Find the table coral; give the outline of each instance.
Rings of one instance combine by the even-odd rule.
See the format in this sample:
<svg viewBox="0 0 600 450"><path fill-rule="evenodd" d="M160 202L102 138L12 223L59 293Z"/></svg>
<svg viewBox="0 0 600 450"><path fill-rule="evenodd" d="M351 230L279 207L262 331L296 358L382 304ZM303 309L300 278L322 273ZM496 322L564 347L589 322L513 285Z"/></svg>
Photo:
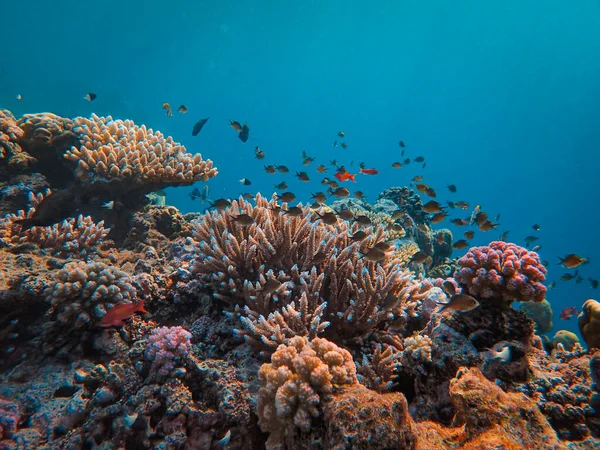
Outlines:
<svg viewBox="0 0 600 450"><path fill-rule="evenodd" d="M467 293L481 300L499 300L504 302L521 301L533 301L540 302L544 300L546 292L546 288L542 283L545 279L547 271L541 262L537 253L529 251L514 244L500 241L493 241L488 246L472 247L458 262L461 268L455 275L455 279L463 286Z"/></svg>
<svg viewBox="0 0 600 450"><path fill-rule="evenodd" d="M65 157L77 165L77 175L80 179L91 180L133 179L137 182L156 182L164 184L191 184L196 181L207 181L218 174L210 160L203 161L201 154L192 155L185 152L185 147L177 143L170 137L165 137L161 132L148 129L143 124L140 128L130 120L115 120L111 117L102 117L92 114L91 119L79 117L75 119L73 130L81 142L79 148L73 147L65 153Z"/></svg>
<svg viewBox="0 0 600 450"><path fill-rule="evenodd" d="M294 436L296 428L305 432L310 430L312 419L320 415L319 406L322 397L333 392L338 386L357 383L356 368L349 352L324 339L318 338L310 341L306 338L296 337L290 340L289 345L281 345L272 356L271 363L262 364L259 373L261 388L259 398L259 423L263 431L271 433L266 448L275 448L288 439Z"/></svg>

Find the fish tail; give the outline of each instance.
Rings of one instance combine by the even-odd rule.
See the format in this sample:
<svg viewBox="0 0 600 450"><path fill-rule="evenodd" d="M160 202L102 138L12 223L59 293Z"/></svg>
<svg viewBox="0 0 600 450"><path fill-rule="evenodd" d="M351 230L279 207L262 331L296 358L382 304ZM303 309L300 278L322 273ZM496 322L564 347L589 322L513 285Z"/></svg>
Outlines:
<svg viewBox="0 0 600 450"><path fill-rule="evenodd" d="M144 304L145 300L143 298L136 306L136 311L144 313L148 313L148 311L144 308Z"/></svg>

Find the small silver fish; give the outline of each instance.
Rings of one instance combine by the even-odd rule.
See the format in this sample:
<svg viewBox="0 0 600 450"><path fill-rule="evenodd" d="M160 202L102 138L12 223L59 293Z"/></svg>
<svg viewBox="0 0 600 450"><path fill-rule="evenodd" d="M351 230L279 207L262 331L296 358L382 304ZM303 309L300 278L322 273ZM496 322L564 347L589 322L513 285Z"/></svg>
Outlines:
<svg viewBox="0 0 600 450"><path fill-rule="evenodd" d="M101 206L104 208L111 210L114 208L114 201L110 201L105 203Z"/></svg>

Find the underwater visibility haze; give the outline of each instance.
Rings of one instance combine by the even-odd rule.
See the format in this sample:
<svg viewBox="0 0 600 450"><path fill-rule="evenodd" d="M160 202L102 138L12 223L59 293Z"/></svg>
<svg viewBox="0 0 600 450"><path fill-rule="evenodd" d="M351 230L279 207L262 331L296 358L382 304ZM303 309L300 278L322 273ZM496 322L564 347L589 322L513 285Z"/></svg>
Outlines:
<svg viewBox="0 0 600 450"><path fill-rule="evenodd" d="M600 3L593 1L418 2L266 1L88 2L36 0L4 3L0 60L0 449L560 449L600 448L600 303L596 301L599 281L600 51Z"/></svg>

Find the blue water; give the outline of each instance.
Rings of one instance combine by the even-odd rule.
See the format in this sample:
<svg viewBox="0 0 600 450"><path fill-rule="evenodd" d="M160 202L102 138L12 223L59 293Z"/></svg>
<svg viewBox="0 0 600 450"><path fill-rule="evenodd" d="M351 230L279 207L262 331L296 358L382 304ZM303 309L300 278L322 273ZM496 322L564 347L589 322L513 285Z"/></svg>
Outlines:
<svg viewBox="0 0 600 450"><path fill-rule="evenodd" d="M518 244L540 223L541 258L550 261L548 281L557 280L566 271L555 264L558 257L575 252L592 260L578 271L587 279L582 283L560 282L548 295L555 312L555 328L575 329L577 324L557 319L564 306L578 306L599 292L591 289L587 277L600 278L598 166L600 162L600 4L595 1L509 1L499 2L347 1L142 1L109 1L96 2L35 0L2 3L2 51L0 55L0 106L19 114L48 110L64 116L98 114L131 119L160 130L214 161L221 174L209 183L212 199L259 191L271 195L274 184L286 180L290 189L306 202L310 191L323 190L314 167L335 158L355 172L359 160L381 171L376 177L361 176L357 186L372 200L386 187L407 184L412 177L421 173L442 199L463 200L480 205L492 218L501 213L499 231L510 230L509 239ZM186 212L201 208L187 197L193 187L168 190L169 202ZM417 164L393 170L390 163L401 159L398 140L407 142L407 157L425 156L428 165L423 171ZM301 151L318 158L308 169L312 183L301 183L291 175L302 169ZM248 121L251 129L249 142L240 142L226 120ZM190 113L166 118L161 103L186 104ZM265 174L263 164L287 164L293 172L289 176ZM499 232L477 233L472 244L483 245L498 237ZM191 127L198 119L211 116L200 136L191 137ZM339 130L346 131L348 150L331 147ZM256 144L268 155L262 162L253 159ZM88 91L99 96L92 104L82 99ZM444 187L450 183L458 185L458 194L450 194ZM245 176L253 182L247 189L236 182ZM451 226L458 240L464 230ZM464 216L455 209L452 218Z"/></svg>

